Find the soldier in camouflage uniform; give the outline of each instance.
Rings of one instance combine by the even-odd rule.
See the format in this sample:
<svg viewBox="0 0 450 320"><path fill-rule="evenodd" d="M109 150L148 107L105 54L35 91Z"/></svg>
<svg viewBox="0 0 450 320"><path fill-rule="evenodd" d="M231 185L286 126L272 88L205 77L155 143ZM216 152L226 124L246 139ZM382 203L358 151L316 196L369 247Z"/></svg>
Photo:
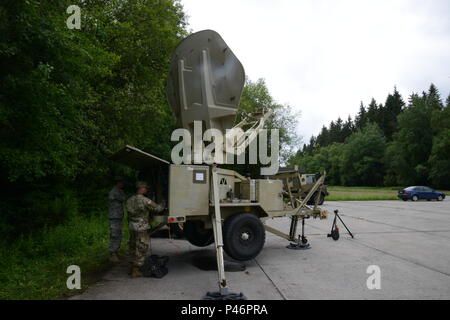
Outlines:
<svg viewBox="0 0 450 320"><path fill-rule="evenodd" d="M149 221L150 217L150 213L159 213L163 211L164 207L154 202L145 196L149 190L148 185L144 182L141 181L136 183L136 187L137 191L135 195L129 198L126 203L126 206L128 214L130 238L130 253L133 258L131 269L131 277L139 277L143 275L139 268L144 264L146 256L149 255L150 238L148 230L150 229L150 225Z"/></svg>
<svg viewBox="0 0 450 320"><path fill-rule="evenodd" d="M124 186L124 182L122 177L115 177L116 184L109 193L108 197L109 203L109 214L110 236L109 253L110 251L110 259L113 263L119 261L118 251L120 247L121 243L122 235L122 222L124 214L123 205L126 199L126 195L123 190Z"/></svg>

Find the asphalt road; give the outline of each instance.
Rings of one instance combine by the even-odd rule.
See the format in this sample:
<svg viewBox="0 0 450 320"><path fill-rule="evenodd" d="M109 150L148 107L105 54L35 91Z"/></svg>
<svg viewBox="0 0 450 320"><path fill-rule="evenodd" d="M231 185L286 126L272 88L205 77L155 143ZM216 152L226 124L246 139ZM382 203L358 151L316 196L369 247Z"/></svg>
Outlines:
<svg viewBox="0 0 450 320"><path fill-rule="evenodd" d="M268 233L264 249L256 259L246 263L246 271L226 273L230 291L242 292L250 299L450 299L450 198L443 202L412 202L394 201L352 202L328 202L322 208L331 212L339 208L343 220L355 235L354 240L341 229L341 239L336 242L326 236L332 225L332 215L326 220L311 220L307 222L306 232L312 248L306 251L295 251L286 249L287 241ZM169 274L162 279L143 278L131 279L127 274L128 263L119 263L108 271L99 282L89 287L83 294L72 297L72 299L199 299L208 291L217 291L217 272L201 270L198 266L208 259L214 260L214 246L202 249L192 246L186 240L152 239L153 253L170 256ZM367 268L373 265L379 266L381 273L381 289L368 290L367 283L368 276ZM285 232L289 229L289 219L275 219L267 223Z"/></svg>

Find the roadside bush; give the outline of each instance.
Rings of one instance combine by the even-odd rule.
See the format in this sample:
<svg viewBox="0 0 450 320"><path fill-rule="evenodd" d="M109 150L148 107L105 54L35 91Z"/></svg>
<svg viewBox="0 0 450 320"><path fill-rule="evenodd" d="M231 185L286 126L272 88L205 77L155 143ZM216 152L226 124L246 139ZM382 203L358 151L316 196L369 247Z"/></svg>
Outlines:
<svg viewBox="0 0 450 320"><path fill-rule="evenodd" d="M108 265L108 223L105 216L94 215L89 218L83 218L77 217L59 226L45 228L38 234L31 236L21 237L12 243L0 242L0 299L52 299L59 298L64 294L69 292L66 286L67 275L66 270L68 266L74 264L80 266L82 273L82 290L86 287L87 281L86 274L94 270L100 269ZM126 232L123 237L127 237Z"/></svg>

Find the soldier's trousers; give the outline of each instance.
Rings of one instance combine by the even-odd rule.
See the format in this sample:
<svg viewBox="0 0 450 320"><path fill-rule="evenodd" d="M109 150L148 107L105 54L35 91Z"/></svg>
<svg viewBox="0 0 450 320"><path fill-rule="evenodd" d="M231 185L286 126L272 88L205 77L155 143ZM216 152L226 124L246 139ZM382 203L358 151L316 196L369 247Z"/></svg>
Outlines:
<svg viewBox="0 0 450 320"><path fill-rule="evenodd" d="M148 231L149 230L139 231L130 230L130 240L129 244L130 250L130 255L132 259L132 264L135 266L140 267L144 264L145 258L149 255L150 239Z"/></svg>
<svg viewBox="0 0 450 320"><path fill-rule="evenodd" d="M109 253L110 252L115 252L120 248L122 237L122 219L109 219L110 233Z"/></svg>

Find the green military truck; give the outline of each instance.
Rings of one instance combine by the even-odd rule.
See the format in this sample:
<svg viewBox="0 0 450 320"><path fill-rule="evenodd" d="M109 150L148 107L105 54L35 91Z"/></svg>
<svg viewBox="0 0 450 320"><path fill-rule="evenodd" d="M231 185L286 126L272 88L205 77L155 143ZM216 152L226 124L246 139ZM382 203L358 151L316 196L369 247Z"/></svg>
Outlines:
<svg viewBox="0 0 450 320"><path fill-rule="evenodd" d="M293 168L280 168L278 173L270 178L277 179L284 179L288 184L292 194L296 196L301 199L305 199L321 176L320 174L308 174L300 172L297 166ZM324 204L325 197L329 195L326 185L322 184L318 189L313 191L312 197L308 200L307 204L311 205L315 203L316 199L318 200L317 204L320 205ZM286 184L284 188L287 188Z"/></svg>

